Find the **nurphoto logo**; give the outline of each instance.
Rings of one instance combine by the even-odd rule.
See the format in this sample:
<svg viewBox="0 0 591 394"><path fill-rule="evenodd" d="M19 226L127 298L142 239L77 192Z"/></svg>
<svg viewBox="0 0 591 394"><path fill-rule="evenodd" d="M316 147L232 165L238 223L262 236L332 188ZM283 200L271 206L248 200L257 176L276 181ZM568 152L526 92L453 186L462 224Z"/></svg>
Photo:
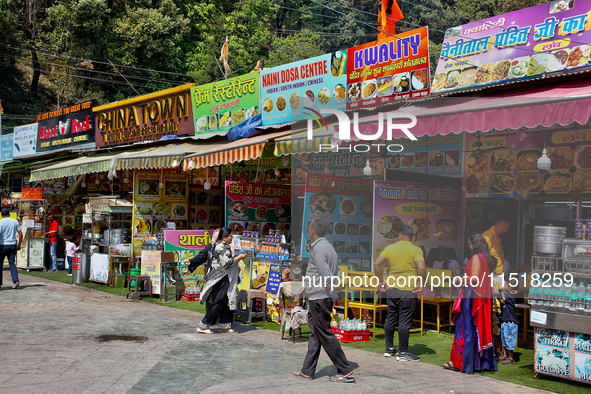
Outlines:
<svg viewBox="0 0 591 394"><path fill-rule="evenodd" d="M310 117L307 124L307 139L312 141L314 132L313 127L313 120L315 120L319 127L328 131L328 126L326 121L322 114L334 114L338 120L338 131L335 138L340 141L351 141L351 124L354 134L358 140L367 141L375 141L383 138L384 124L384 113L380 112L378 116L378 128L375 134L362 134L359 129L359 117L357 112L353 112L353 122L345 112L339 110L328 108L323 108L318 111L307 107L305 108L310 112L306 112ZM414 114L398 111L386 112L386 140L393 140L393 130L400 130L410 139L416 141L417 137L409 130L417 124L417 119ZM318 152L323 152L344 150L351 152L367 152L373 147L377 147L378 152L384 146L389 153L398 153L403 151L403 146L399 144L357 144L353 146L339 147L339 144L334 144L320 144ZM409 122L398 123L399 120L409 120Z"/></svg>

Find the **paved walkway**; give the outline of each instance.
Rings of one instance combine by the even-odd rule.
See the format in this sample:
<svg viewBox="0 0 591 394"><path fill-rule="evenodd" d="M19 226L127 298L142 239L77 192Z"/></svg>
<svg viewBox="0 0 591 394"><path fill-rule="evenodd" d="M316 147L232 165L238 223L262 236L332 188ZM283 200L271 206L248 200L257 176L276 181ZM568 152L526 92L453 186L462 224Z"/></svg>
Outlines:
<svg viewBox="0 0 591 394"><path fill-rule="evenodd" d="M229 393L246 392L269 393L390 393L394 392L447 393L542 393L545 392L480 376L471 376L450 372L426 363L401 363L378 354L350 348L344 348L348 358L358 364L356 385L342 385L328 382L328 376L336 372L323 352L318 367L317 379L310 381L297 380L290 373L300 369L308 344L282 341L279 333L238 324L236 334L199 335L194 328L203 315L194 312L142 302L136 303L121 297L78 286L74 286L21 275L21 289L11 291L6 285L0 292L0 393L85 393Z"/></svg>

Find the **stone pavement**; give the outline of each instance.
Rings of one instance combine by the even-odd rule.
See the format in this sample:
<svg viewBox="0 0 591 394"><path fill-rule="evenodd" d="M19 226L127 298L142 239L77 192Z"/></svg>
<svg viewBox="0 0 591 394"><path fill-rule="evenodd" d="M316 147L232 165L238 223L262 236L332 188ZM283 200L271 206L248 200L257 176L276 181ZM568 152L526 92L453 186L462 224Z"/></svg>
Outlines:
<svg viewBox="0 0 591 394"><path fill-rule="evenodd" d="M239 392L276 393L389 393L398 391L412 393L544 393L537 390L480 376L469 376L444 370L440 367L423 363L401 363L378 354L350 348L344 348L348 358L357 364L355 386L328 382L328 376L337 373L323 352L315 381L305 381L291 376L292 372L300 369L307 347L307 342L282 341L278 332L236 324L236 334L199 335L194 331L202 315L194 312L142 302L133 302L122 297L78 286L74 286L21 275L21 289L11 291L6 284L0 292L0 393L85 393L234 393Z"/></svg>

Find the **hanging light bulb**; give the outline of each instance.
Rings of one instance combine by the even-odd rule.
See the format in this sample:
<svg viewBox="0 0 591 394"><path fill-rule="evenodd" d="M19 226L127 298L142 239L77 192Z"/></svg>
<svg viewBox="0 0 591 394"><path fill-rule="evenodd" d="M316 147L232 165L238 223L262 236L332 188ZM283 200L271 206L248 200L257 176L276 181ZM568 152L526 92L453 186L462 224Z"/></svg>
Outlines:
<svg viewBox="0 0 591 394"><path fill-rule="evenodd" d="M209 190L211 187L211 183L209 181L209 167L207 167L206 174L206 180L203 185L205 190Z"/></svg>
<svg viewBox="0 0 591 394"><path fill-rule="evenodd" d="M176 167L178 166L178 162L176 158L173 160L172 167Z"/></svg>
<svg viewBox="0 0 591 394"><path fill-rule="evenodd" d="M371 176L372 174L372 167L371 169L369 160L367 160L366 167L364 167L363 172L364 175L367 176Z"/></svg>
<svg viewBox="0 0 591 394"><path fill-rule="evenodd" d="M281 173L278 167L277 166L274 173L276 176L280 176L281 174Z"/></svg>
<svg viewBox="0 0 591 394"><path fill-rule="evenodd" d="M100 185L100 181L98 177L97 177L95 181L96 186L97 185Z"/></svg>
<svg viewBox="0 0 591 394"><path fill-rule="evenodd" d="M194 160L192 159L190 159L188 167L189 169L193 169L194 167Z"/></svg>
<svg viewBox="0 0 591 394"><path fill-rule="evenodd" d="M537 165L538 169L543 170L547 170L551 168L552 163L551 159L547 156L547 152L546 148L544 148L542 156L538 159Z"/></svg>
<svg viewBox="0 0 591 394"><path fill-rule="evenodd" d="M87 186L87 185L84 181L81 185L82 188L86 188Z"/></svg>

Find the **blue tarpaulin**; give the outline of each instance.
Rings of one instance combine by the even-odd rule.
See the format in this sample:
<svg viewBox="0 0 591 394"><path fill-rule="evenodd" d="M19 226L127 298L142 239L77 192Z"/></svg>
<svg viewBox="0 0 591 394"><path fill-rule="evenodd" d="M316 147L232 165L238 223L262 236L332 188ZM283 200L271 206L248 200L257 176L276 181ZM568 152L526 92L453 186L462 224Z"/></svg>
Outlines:
<svg viewBox="0 0 591 394"><path fill-rule="evenodd" d="M262 115L259 114L244 121L235 126L228 131L227 136L230 141L235 141L246 138L256 136L265 132L254 129L257 127L262 125Z"/></svg>

